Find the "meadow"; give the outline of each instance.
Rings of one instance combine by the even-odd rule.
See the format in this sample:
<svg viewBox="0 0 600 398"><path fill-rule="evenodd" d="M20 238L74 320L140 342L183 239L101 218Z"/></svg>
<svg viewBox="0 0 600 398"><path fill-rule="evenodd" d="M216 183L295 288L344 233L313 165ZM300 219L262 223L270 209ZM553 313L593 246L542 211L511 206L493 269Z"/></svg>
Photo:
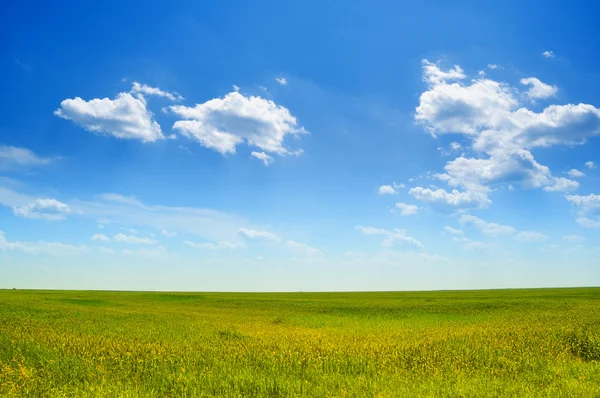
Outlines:
<svg viewBox="0 0 600 398"><path fill-rule="evenodd" d="M63 397L374 397L498 397L600 397L600 288L411 292L325 293L180 293L0 290L0 396Z"/></svg>

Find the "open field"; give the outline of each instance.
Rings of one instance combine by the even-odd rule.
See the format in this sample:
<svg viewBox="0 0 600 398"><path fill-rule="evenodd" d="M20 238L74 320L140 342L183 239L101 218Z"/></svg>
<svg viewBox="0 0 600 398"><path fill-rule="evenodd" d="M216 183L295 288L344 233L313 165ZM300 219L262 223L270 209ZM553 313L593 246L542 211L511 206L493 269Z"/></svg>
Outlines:
<svg viewBox="0 0 600 398"><path fill-rule="evenodd" d="M252 294L41 291L0 291L0 396L71 397L176 397L209 396L239 397L258 396L346 396L359 397L382 396L600 396L600 288L425 292Z"/></svg>

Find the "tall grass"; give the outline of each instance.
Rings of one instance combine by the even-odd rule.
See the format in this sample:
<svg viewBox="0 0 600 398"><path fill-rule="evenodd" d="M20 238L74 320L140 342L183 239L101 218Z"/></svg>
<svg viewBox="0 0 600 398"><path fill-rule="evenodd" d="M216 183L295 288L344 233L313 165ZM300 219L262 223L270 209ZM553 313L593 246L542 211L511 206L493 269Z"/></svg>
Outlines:
<svg viewBox="0 0 600 398"><path fill-rule="evenodd" d="M156 293L29 291L0 291L0 396L64 397L197 397L208 396L241 397L259 396L274 397L313 396L317 397L426 396L600 396L600 288L396 293L305 293L283 294Z"/></svg>

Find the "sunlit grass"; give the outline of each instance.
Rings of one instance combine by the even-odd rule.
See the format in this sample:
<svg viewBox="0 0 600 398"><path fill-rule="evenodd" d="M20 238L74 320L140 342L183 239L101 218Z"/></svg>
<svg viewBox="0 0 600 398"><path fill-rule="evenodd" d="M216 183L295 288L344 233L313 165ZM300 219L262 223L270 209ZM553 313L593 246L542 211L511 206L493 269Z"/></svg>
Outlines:
<svg viewBox="0 0 600 398"><path fill-rule="evenodd" d="M235 397L262 396L368 397L373 396L600 396L600 288L397 293L315 293L267 294L76 292L44 291L0 291L0 396L69 397L179 397L212 396Z"/></svg>

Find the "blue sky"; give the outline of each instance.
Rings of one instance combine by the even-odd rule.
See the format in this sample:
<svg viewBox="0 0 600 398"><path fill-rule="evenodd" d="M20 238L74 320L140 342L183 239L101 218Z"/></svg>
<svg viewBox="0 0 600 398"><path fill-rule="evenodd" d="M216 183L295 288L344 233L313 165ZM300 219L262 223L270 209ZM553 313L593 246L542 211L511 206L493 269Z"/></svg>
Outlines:
<svg viewBox="0 0 600 398"><path fill-rule="evenodd" d="M15 288L257 291L454 289L600 285L597 257L600 253L600 82L595 3L481 2L356 3L340 2L142 2L100 2L22 3L6 6L0 18L0 226L0 288Z"/></svg>

